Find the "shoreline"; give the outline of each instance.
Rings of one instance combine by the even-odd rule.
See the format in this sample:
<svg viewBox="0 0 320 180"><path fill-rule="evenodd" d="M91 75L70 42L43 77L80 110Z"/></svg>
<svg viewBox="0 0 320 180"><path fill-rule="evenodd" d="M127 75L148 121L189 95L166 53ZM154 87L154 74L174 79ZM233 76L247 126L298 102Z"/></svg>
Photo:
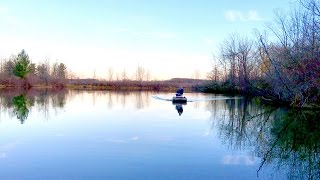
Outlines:
<svg viewBox="0 0 320 180"><path fill-rule="evenodd" d="M8 86L1 84L0 87L0 91L4 90L4 91L8 90L19 91L40 90L48 90L53 91L68 90L99 91L152 91L159 92L159 91L175 93L177 87L168 85L147 85L142 83L138 85L137 84L130 86L131 85L118 84L114 82L111 86L111 84L76 84L78 85L73 84L61 85L62 84L56 85L34 85L28 89L21 86ZM184 87L185 93L195 92L199 92L209 94L218 94L236 96L242 96L254 98L254 97L258 98L261 103L269 106L278 107L294 108L296 109L305 110L309 109L310 110L314 109L315 110L319 110L320 106L315 104L308 104L304 106L300 107L295 106L287 102L282 102L278 100L266 100L263 96L250 93L242 93L238 91L227 91L229 90L224 91L218 90L220 91L213 91L212 89L208 91L204 91L199 85L191 85L188 87Z"/></svg>
<svg viewBox="0 0 320 180"><path fill-rule="evenodd" d="M176 87L172 86L149 86L145 85L137 86L131 86L117 85L119 86L111 85L92 85L82 84L80 85L65 85L61 86L49 85L35 85L29 88L25 88L21 86L12 86L0 85L0 91L3 90L24 90L26 91L34 89L37 90L103 90L108 91L112 90L129 91L157 91L174 92L176 91ZM186 92L196 92L194 87L186 87L184 88Z"/></svg>

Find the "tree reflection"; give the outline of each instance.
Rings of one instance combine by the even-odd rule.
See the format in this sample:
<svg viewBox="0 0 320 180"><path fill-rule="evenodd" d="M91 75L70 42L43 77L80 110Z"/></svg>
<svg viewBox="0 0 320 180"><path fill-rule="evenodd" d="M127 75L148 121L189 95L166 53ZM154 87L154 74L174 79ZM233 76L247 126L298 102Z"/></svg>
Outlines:
<svg viewBox="0 0 320 180"><path fill-rule="evenodd" d="M13 97L12 101L13 105L13 112L16 114L17 118L18 119L19 119L22 125L27 118L29 113L30 102L27 99L25 95L21 95Z"/></svg>
<svg viewBox="0 0 320 180"><path fill-rule="evenodd" d="M47 119L49 116L49 103L50 101L49 96L49 92L47 90L43 90L45 91L42 91L38 93L37 92L36 104L37 102L38 111L42 112L45 118Z"/></svg>
<svg viewBox="0 0 320 180"><path fill-rule="evenodd" d="M133 93L135 97L135 105L136 109L140 110L145 108L149 106L149 102L150 100L149 96L149 92L145 91L147 92L135 91L137 92L133 92Z"/></svg>
<svg viewBox="0 0 320 180"><path fill-rule="evenodd" d="M269 111L265 111L259 107L254 104L253 101L246 99L229 99L224 101L215 101L209 102L209 108L214 115L214 121L218 127L219 131L219 135L223 142L228 144L230 149L243 149L248 146L252 146L256 144L255 138L251 138L257 136L257 128L261 122L256 120L262 117ZM216 109L221 109L219 111Z"/></svg>
<svg viewBox="0 0 320 180"><path fill-rule="evenodd" d="M265 164L269 164L275 161L278 167L283 169L285 167L288 171L288 178L293 179L320 179L320 132L319 111L315 111L307 110L299 111L292 109L283 112L274 119L270 132L270 136L265 139L266 141L263 146L257 146L257 152L263 159L263 160L258 171L259 172Z"/></svg>
<svg viewBox="0 0 320 180"><path fill-rule="evenodd" d="M286 173L288 179L320 179L320 111L304 110L300 110L262 106L258 104L255 100L241 99L243 100L229 100L217 102L208 102L207 107L214 113L213 122L218 127L220 136L223 142L227 143L231 149L248 149L248 147L254 147L254 155L261 158L261 163L257 170L257 174L267 166L279 168L282 172ZM223 111L216 111L220 109Z"/></svg>
<svg viewBox="0 0 320 180"><path fill-rule="evenodd" d="M39 112L43 112L45 119L49 118L49 111L52 109L57 112L57 109L65 107L66 101L66 97L67 91L61 90L50 90L46 89L42 90L36 89L29 89L28 91L22 90L4 90L0 91L0 111L6 112L19 120L23 124L28 117L30 110L35 106Z"/></svg>
<svg viewBox="0 0 320 180"><path fill-rule="evenodd" d="M66 92L64 91L59 91L58 93L54 93L56 94L51 96L52 98L52 106L55 107L63 108L66 104Z"/></svg>

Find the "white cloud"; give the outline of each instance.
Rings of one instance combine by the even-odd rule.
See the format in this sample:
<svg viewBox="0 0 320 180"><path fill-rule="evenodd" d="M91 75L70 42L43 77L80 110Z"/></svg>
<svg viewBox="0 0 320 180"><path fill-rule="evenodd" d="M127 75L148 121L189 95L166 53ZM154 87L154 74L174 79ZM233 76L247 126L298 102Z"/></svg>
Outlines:
<svg viewBox="0 0 320 180"><path fill-rule="evenodd" d="M0 159L4 159L8 157L8 153L14 149L15 149L18 144L21 144L20 140L16 140L16 141L9 143L1 145L0 146Z"/></svg>
<svg viewBox="0 0 320 180"><path fill-rule="evenodd" d="M121 139L117 139L109 138L111 139L107 139L106 142L114 143L119 144L126 143L126 141Z"/></svg>
<svg viewBox="0 0 320 180"><path fill-rule="evenodd" d="M135 136L130 138L132 141L136 141L140 139L139 138L138 136Z"/></svg>
<svg viewBox="0 0 320 180"><path fill-rule="evenodd" d="M225 155L224 157L223 155L222 163L225 165L245 165L250 166L254 165L256 160L255 157L254 157L247 155Z"/></svg>
<svg viewBox="0 0 320 180"><path fill-rule="evenodd" d="M225 18L229 21L233 22L238 21L244 22L251 21L261 21L262 19L259 15L257 11L255 10L250 10L246 12L239 11L235 10L229 10L225 12Z"/></svg>
<svg viewBox="0 0 320 180"><path fill-rule="evenodd" d="M237 12L232 10L229 10L225 12L225 18L229 21L236 21L237 16Z"/></svg>

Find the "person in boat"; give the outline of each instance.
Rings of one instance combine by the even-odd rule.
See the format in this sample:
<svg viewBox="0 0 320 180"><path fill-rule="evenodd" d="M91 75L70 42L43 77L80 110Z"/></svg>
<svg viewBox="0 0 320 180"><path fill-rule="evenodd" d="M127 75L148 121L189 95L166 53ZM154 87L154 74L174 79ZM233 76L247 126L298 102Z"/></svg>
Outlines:
<svg viewBox="0 0 320 180"><path fill-rule="evenodd" d="M184 89L180 86L176 93L176 96L182 96L184 92Z"/></svg>

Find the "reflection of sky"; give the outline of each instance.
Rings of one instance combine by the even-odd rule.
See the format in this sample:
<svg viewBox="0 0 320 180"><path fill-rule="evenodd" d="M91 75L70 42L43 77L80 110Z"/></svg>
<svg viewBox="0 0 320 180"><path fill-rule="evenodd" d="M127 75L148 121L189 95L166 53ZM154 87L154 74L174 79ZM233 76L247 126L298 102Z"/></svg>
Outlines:
<svg viewBox="0 0 320 180"><path fill-rule="evenodd" d="M257 158L250 155L251 150L241 151L230 150L227 146L223 145L216 135L218 130L215 126L211 127L210 113L207 109L204 102L200 102L195 108L191 102L184 106L184 113L179 116L172 103L151 98L152 93L137 93L119 94L107 92L101 93L85 92L72 94L68 99L64 108L55 113L51 113L50 118L43 120L42 112L38 112L36 107L32 107L25 124L21 124L15 119L5 115L0 124L0 165L1 169L0 178L17 178L22 176L31 179L46 177L50 179L57 179L65 177L76 178L115 178L152 179L162 177L166 179L203 179L228 178L255 179L257 166L259 165ZM188 94L192 96L206 97L206 95ZM112 104L110 107L110 98L112 98ZM237 165L237 167L230 167L230 165ZM125 97L125 104L122 103Z"/></svg>

